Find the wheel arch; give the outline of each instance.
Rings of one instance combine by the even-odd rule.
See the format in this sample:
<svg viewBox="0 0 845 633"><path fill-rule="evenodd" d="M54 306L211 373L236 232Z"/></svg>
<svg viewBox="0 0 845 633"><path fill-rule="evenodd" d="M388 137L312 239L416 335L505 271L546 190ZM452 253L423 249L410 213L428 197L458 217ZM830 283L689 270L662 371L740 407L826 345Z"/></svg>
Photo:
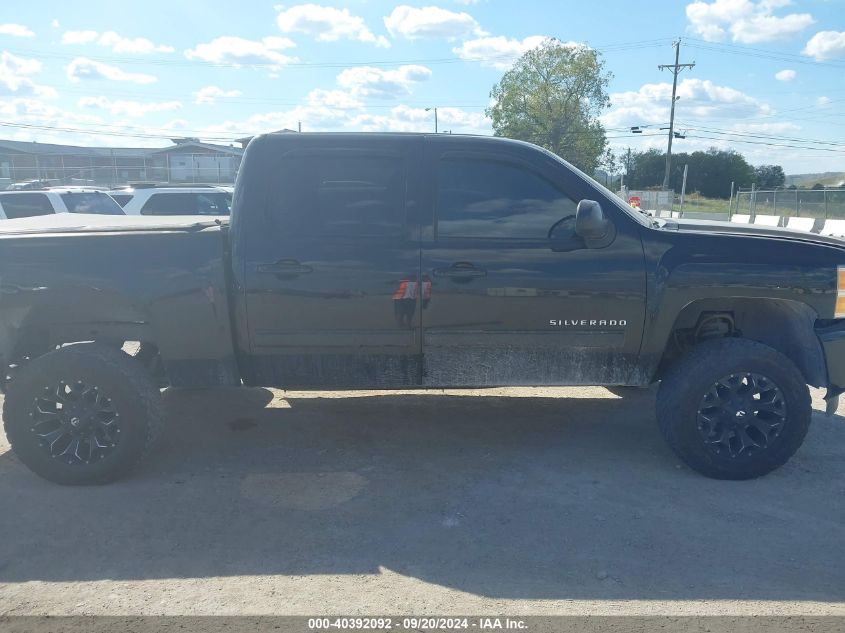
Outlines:
<svg viewBox="0 0 845 633"><path fill-rule="evenodd" d="M687 350L702 340L724 336L744 338L764 344L784 354L800 369L808 384L819 387L827 385L827 371L823 349L813 329L818 315L811 307L802 302L783 299L759 298L743 298L711 298L696 300L685 305L676 316L669 338L658 366L658 379ZM704 338L688 338L705 319L721 319L731 327L722 327Z"/></svg>
<svg viewBox="0 0 845 633"><path fill-rule="evenodd" d="M23 317L13 323L7 348L10 359L32 352L40 354L60 345L85 341L111 342L131 340L144 341L153 341L154 336L149 317L145 312L130 302L111 295L107 306L100 302L92 302L76 298L67 301L57 300L41 302L32 306Z"/></svg>

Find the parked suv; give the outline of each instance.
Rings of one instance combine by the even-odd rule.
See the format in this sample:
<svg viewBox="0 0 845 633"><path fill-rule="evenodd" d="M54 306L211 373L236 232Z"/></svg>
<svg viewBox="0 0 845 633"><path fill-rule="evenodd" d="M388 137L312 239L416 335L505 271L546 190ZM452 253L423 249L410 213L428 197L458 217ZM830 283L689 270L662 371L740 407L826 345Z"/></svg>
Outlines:
<svg viewBox="0 0 845 633"><path fill-rule="evenodd" d="M107 193L94 189L69 187L37 190L0 191L0 219L11 219L65 213L112 215L124 215L123 209Z"/></svg>
<svg viewBox="0 0 845 633"><path fill-rule="evenodd" d="M184 215L227 216L230 212L231 195L223 189L215 186L168 186L153 185L151 186L138 186L109 192L112 197L121 205L127 215Z"/></svg>

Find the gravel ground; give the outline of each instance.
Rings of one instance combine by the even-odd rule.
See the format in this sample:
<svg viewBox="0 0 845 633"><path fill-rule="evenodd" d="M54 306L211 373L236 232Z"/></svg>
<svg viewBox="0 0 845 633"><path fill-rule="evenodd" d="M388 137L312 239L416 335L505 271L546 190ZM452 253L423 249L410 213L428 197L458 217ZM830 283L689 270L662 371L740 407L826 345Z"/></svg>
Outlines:
<svg viewBox="0 0 845 633"><path fill-rule="evenodd" d="M165 392L169 426L156 453L128 479L105 487L63 488L31 476L0 439L0 614L600 614L845 614L845 417L817 414L805 445L788 465L764 479L747 482L712 482L681 466L657 434L653 411L654 391L625 392L622 397L601 388L522 388L471 391L310 393L246 389ZM814 406L822 410L821 392L814 392Z"/></svg>

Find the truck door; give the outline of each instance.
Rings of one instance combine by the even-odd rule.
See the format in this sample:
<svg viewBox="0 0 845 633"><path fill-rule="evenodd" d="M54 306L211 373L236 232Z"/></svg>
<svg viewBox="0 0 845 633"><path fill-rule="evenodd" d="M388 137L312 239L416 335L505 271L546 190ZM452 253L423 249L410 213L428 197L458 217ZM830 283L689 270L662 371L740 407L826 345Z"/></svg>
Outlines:
<svg viewBox="0 0 845 633"><path fill-rule="evenodd" d="M574 217L579 199L599 199L599 191L560 162L535 149L514 144L513 154L447 140L433 139L426 146L431 183L433 219L422 231L422 277L428 297L423 306L424 385L439 386L593 384L621 384L633 379L642 335L645 305L645 277L644 258L638 222L603 198L602 207L615 226L615 239L603 248L587 248L574 236Z"/></svg>
<svg viewBox="0 0 845 633"><path fill-rule="evenodd" d="M245 306L249 332L250 355L244 360L246 377L254 384L290 387L318 387L395 386L420 384L421 348L419 312L419 224L409 219L406 210L411 202L407 188L410 150L419 139L388 137L365 140L315 136L288 142L290 149L268 155L270 185L263 214L253 212L246 221L247 243L244 254Z"/></svg>

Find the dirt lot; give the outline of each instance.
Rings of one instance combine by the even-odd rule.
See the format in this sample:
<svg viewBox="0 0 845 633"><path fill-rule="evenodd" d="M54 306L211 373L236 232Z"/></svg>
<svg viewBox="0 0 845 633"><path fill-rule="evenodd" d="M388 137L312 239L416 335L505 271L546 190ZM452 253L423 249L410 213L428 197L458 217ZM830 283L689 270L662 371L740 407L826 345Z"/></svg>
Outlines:
<svg viewBox="0 0 845 633"><path fill-rule="evenodd" d="M845 614L845 418L816 415L807 443L789 465L764 479L744 483L711 481L681 467L656 433L652 392L636 392L621 398L600 387L388 394L287 393L259 390L166 392L169 428L157 453L129 479L106 487L64 488L41 481L24 469L0 441L0 614L550 614L747 614Z"/></svg>

